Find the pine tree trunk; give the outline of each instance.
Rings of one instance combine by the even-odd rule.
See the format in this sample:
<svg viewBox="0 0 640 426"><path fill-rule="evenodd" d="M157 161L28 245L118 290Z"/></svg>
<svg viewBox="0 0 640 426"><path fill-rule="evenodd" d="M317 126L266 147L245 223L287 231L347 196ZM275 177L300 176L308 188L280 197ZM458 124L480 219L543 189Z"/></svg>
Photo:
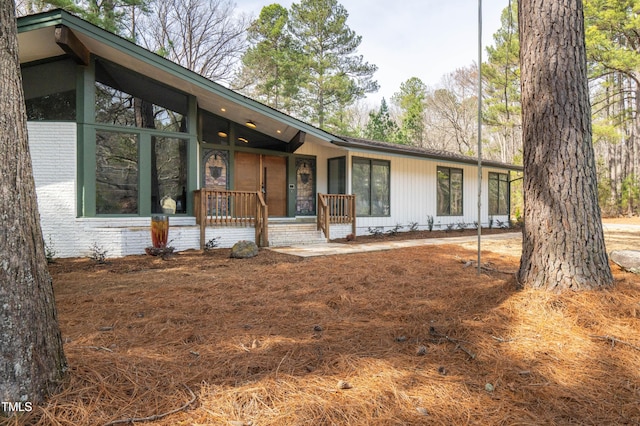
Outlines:
<svg viewBox="0 0 640 426"><path fill-rule="evenodd" d="M612 284L613 280L605 248L600 212L598 207L596 173L591 131L590 108L587 79L582 0L520 0L519 11L522 110L523 118L525 223L523 234L523 249L518 279L523 286L554 291L591 289Z"/></svg>
<svg viewBox="0 0 640 426"><path fill-rule="evenodd" d="M0 401L14 403L39 403L58 385L66 365L56 314L51 277L48 272L40 224L28 145L24 99L18 58L17 33L14 1L1 1L0 8L0 79L2 85L0 95L0 218ZM12 414L3 403L0 413L5 410Z"/></svg>

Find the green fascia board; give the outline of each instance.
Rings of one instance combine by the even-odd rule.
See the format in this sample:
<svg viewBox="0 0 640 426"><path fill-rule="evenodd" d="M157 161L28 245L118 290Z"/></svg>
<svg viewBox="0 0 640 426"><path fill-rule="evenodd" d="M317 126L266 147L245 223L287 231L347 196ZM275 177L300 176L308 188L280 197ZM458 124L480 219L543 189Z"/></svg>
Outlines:
<svg viewBox="0 0 640 426"><path fill-rule="evenodd" d="M213 93L231 102L239 104L247 108L305 132L327 142L332 142L336 141L336 136L309 124L292 117L225 87L181 66L126 39L94 25L62 9L57 9L34 15L25 16L18 19L18 29L19 33L57 25L65 25L73 30L78 31L108 46L189 82L200 88Z"/></svg>
<svg viewBox="0 0 640 426"><path fill-rule="evenodd" d="M60 9L55 9L53 10L33 15L29 15L17 18L17 25L18 33L26 32L57 25L62 24L63 19L63 15L68 13Z"/></svg>

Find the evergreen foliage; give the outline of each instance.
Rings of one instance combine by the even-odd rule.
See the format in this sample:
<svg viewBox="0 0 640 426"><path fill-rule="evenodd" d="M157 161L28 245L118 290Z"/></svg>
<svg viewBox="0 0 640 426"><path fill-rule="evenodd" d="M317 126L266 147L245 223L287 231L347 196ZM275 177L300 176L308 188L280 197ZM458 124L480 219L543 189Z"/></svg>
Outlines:
<svg viewBox="0 0 640 426"><path fill-rule="evenodd" d="M383 98L378 112L372 111L369 114L369 119L364 130L364 137L371 140L391 142L397 142L399 135L399 128L393 119L391 118L388 106L385 98Z"/></svg>
<svg viewBox="0 0 640 426"><path fill-rule="evenodd" d="M299 3L294 3L288 11L278 4L264 7L259 18L252 24L247 38L251 45L243 58L242 80L246 81L249 75L255 82L249 89L269 105L289 111L294 115L322 128L332 130L348 128L343 111L366 94L377 91L378 85L373 76L377 67L366 62L357 52L362 38L347 26L348 11L335 0L303 0Z"/></svg>
<svg viewBox="0 0 640 426"><path fill-rule="evenodd" d="M48 0L32 2L37 4L38 9L42 9L50 7L61 8L79 16L84 19L110 32L135 40L135 22L132 17L136 9L147 12L149 0L113 0L109 1L89 0Z"/></svg>
<svg viewBox="0 0 640 426"><path fill-rule="evenodd" d="M257 99L284 112L293 113L303 76L299 69L303 61L300 48L293 39L289 31L289 13L287 9L278 4L272 4L263 8L259 16L249 27L247 33L247 40L250 46L242 57L242 69L236 84L244 87L244 91L250 93Z"/></svg>
<svg viewBox="0 0 640 426"><path fill-rule="evenodd" d="M411 77L400 85L400 91L393 95L392 100L401 110L401 128L402 136L399 142L406 143L417 145L422 145L424 132L424 125L425 103L427 92L426 86L418 77Z"/></svg>

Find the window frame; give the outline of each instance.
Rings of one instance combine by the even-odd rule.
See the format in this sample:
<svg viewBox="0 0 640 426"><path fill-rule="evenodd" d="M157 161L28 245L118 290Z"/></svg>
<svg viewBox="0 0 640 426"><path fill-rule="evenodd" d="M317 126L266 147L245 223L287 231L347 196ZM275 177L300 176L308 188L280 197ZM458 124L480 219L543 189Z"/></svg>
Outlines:
<svg viewBox="0 0 640 426"><path fill-rule="evenodd" d="M152 214L151 173L152 162L151 143L152 137L158 137L185 140L187 157L186 172L186 207L171 216L193 216L194 210L192 192L197 188L198 178L198 163L199 148L197 130L197 115L198 107L195 97L165 86L166 90L174 90L180 96L187 96L187 108L184 122L187 127L181 131L136 127L96 122L96 89L95 64L100 58L93 56L90 65L78 73L77 80L79 106L78 107L78 130L77 173L78 177L77 210L79 217L94 218L110 218L147 217ZM137 135L139 144L138 213L98 213L96 199L96 132L116 132ZM142 79L150 79L127 69L129 73L133 73ZM163 85L159 81L151 80L152 84Z"/></svg>
<svg viewBox="0 0 640 426"><path fill-rule="evenodd" d="M356 208L356 217L391 217L391 161L373 158L352 156L351 165L351 186L352 192L356 197L356 205L357 207L358 196L355 192L354 188L357 186L354 183L355 174L353 171L355 163L368 164L369 166L369 199L368 214L358 213ZM382 166L386 166L387 170L387 192L386 197L388 213L386 214L377 214L373 213L374 193L373 176L373 169L374 165Z"/></svg>
<svg viewBox="0 0 640 426"><path fill-rule="evenodd" d="M436 215L443 217L457 217L464 216L464 170L461 168L442 166L437 166L436 173ZM440 185L440 171L448 171L448 191L449 197L447 205L448 207L448 212L444 212L440 210L441 205L440 198L441 197L439 189ZM452 213L452 204L453 198L452 181L451 177L453 172L460 175L460 212L456 212Z"/></svg>
<svg viewBox="0 0 640 426"><path fill-rule="evenodd" d="M193 144L191 137L187 134L169 132L150 129L132 128L101 124L93 126L93 142L86 154L92 157L87 165L92 164L87 168L95 170L97 159L96 155L97 139L96 133L100 132L107 133L119 133L135 135L138 142L138 213L98 213L96 195L96 175L95 171L90 178L94 196L85 198L85 210L83 216L88 217L143 217L152 215L154 210L152 203L152 181L151 177L152 151L152 137L172 139L185 141L187 153L186 163L187 171L187 184L185 190L189 187L190 177L193 167L189 161L191 148ZM189 209L191 202L187 196L187 208L172 215L179 216L191 216Z"/></svg>
<svg viewBox="0 0 640 426"><path fill-rule="evenodd" d="M508 173L492 172L488 172L488 185L487 190L488 196L487 200L488 206L488 214L491 216L508 216L510 213L510 179ZM506 184L505 211L503 212L500 211L501 187L501 183ZM495 203L493 206L491 200L492 195L491 190L491 186L492 182L497 182L497 191ZM497 211L492 211L492 207L497 207ZM504 176L504 180L499 179Z"/></svg>

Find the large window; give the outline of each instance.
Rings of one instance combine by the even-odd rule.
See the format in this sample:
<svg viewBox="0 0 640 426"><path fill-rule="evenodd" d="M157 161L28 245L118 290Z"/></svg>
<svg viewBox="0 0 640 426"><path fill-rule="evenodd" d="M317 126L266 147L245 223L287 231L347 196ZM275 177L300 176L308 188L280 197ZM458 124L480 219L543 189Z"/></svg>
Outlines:
<svg viewBox="0 0 640 426"><path fill-rule="evenodd" d="M167 206L171 211L175 205L175 210L168 213L186 213L187 161L187 141L183 139L164 137L152 136L151 141L152 148L151 157L151 203L152 213L163 213L162 205Z"/></svg>
<svg viewBox="0 0 640 426"><path fill-rule="evenodd" d="M362 158L353 158L352 177L352 188L356 198L356 214L360 216L390 216L390 165L389 161L378 160Z"/></svg>
<svg viewBox="0 0 640 426"><path fill-rule="evenodd" d="M442 167L437 167L437 215L442 216L459 216L463 215L463 173L462 169Z"/></svg>
<svg viewBox="0 0 640 426"><path fill-rule="evenodd" d="M108 61L98 58L95 64L95 129L96 139L95 144L96 178L95 214L146 215L156 213L179 214L187 213L189 186L189 156L194 154L191 144L196 140L187 134L188 99L186 95ZM91 176L87 169L85 176L90 182ZM88 216L94 213L88 208Z"/></svg>
<svg viewBox="0 0 640 426"><path fill-rule="evenodd" d="M488 197L489 215L509 215L509 174L490 172L488 182Z"/></svg>
<svg viewBox="0 0 640 426"><path fill-rule="evenodd" d="M138 214L139 143L137 135L131 134L114 132L98 131L96 135L96 214Z"/></svg>
<svg viewBox="0 0 640 426"><path fill-rule="evenodd" d="M110 62L98 58L96 62L96 122L128 127L148 128L171 132L187 132L186 117L188 106L187 96Z"/></svg>

